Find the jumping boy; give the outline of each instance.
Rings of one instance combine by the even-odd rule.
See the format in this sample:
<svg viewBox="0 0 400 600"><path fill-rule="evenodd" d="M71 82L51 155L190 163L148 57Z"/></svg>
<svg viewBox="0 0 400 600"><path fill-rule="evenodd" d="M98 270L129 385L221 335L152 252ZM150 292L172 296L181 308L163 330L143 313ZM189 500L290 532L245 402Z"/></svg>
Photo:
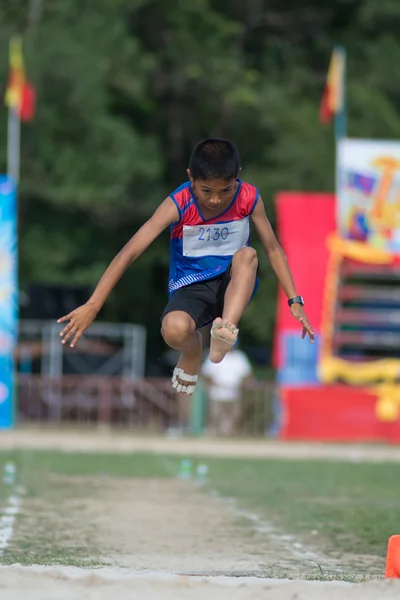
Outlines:
<svg viewBox="0 0 400 600"><path fill-rule="evenodd" d="M202 343L199 328L211 322L210 360L217 363L222 361L229 348L235 343L238 333L238 324L258 285L258 261L256 252L250 245L250 222L254 225L269 260L287 297L291 313L303 325L302 337L308 336L314 342L314 333L303 309L304 301L298 294L284 253L274 234L265 212L263 202L255 186L239 180L240 162L238 151L232 143L225 139L211 138L202 141L193 149L187 171L189 181L181 186L165 199L150 218L120 251L107 268L88 302L60 319L59 323L69 321L60 334L64 345L69 339L73 348L84 332L93 322L108 296L126 270L146 249L161 232L170 226L170 252L169 301L161 317L161 333L167 345L182 352L172 377L172 384L178 392L191 395L194 391L202 359Z"/></svg>

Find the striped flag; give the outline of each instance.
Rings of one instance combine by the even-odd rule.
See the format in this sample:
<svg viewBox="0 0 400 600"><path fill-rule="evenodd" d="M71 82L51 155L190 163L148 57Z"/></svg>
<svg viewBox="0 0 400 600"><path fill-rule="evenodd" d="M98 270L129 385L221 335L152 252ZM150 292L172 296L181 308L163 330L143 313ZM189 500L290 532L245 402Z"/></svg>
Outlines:
<svg viewBox="0 0 400 600"><path fill-rule="evenodd" d="M35 112L36 94L35 90L26 77L22 49L22 42L21 38L14 38L10 40L9 63L9 74L8 83L5 96L5 104L23 121L29 121L33 119Z"/></svg>
<svg viewBox="0 0 400 600"><path fill-rule="evenodd" d="M345 53L339 48L335 48L332 53L329 66L328 73L320 106L319 118L322 123L327 123L331 122L334 116L340 114L344 108L344 88L345 66Z"/></svg>

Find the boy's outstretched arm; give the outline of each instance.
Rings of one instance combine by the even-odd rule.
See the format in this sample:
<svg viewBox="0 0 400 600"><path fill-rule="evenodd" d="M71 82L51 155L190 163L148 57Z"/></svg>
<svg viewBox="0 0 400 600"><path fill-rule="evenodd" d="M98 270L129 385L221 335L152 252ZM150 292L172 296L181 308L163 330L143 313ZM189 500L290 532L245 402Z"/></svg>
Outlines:
<svg viewBox="0 0 400 600"><path fill-rule="evenodd" d="M298 296L291 272L285 255L274 233L270 223L266 215L264 204L260 196L251 217L252 221L260 238L261 242L273 269L276 274L281 285L289 299ZM302 337L304 338L308 334L312 343L314 340L314 333L303 308L302 304L292 304L290 308L292 315L302 324L303 328Z"/></svg>
<svg viewBox="0 0 400 600"><path fill-rule="evenodd" d="M108 296L126 270L146 249L162 231L172 223L180 220L177 207L171 198L166 198L152 216L127 243L111 262L101 278L88 302L58 320L58 323L69 321L60 334L63 345L74 336L70 346L74 347L84 332L93 322Z"/></svg>

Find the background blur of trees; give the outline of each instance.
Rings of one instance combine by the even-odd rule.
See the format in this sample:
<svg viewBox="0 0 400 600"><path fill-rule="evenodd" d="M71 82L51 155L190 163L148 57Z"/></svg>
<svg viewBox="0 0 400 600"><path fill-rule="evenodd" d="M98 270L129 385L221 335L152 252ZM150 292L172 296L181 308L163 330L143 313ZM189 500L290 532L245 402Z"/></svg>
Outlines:
<svg viewBox="0 0 400 600"><path fill-rule="evenodd" d="M31 282L94 285L110 260L167 194L184 181L190 148L201 138L213 135L230 137L239 147L243 164L243 178L258 185L274 225L274 193L284 189L334 190L334 142L332 129L318 123L318 109L333 44L344 43L348 52L348 116L350 137L400 138L400 85L397 75L400 58L400 0L307 0L55 0L17 0L0 1L0 80L3 92L7 76L9 35L24 33L27 70L38 91L37 116L33 123L23 127L20 203L20 273L22 290ZM163 346L158 330L158 318L166 300L168 233L163 235L125 276L102 312L101 319L146 323L149 327L149 341L154 358ZM261 260L262 285L242 324L242 341L246 344L269 346L272 338L277 284L266 260ZM0 120L0 173L6 170L6 108ZM300 290L305 296L312 294L312 273L308 290Z"/></svg>

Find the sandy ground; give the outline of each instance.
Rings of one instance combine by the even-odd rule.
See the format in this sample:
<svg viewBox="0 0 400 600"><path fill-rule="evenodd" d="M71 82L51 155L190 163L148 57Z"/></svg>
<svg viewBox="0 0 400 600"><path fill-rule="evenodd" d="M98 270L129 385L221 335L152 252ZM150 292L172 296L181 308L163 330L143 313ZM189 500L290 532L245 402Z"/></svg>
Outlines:
<svg viewBox="0 0 400 600"><path fill-rule="evenodd" d="M239 513L226 501L208 496L194 484L177 480L92 479L84 503L79 499L80 509L71 519L71 511L59 511L58 523L52 522L52 526L66 533L66 540L80 534L85 539L85 526L90 527L91 544L101 549L102 558L111 566L105 569L87 570L65 567L0 567L0 597L9 600L24 600L28 593L30 600L108 600L115 593L120 600L137 597L146 600L226 600L266 599L271 600L387 600L400 598L400 581L374 580L361 583L299 581L306 576L318 576L317 562L332 576L335 572L335 564L329 559L301 546L297 541L271 529L256 519L245 526L238 521ZM131 434L86 431L82 432L21 430L0 433L0 448L51 448L60 450L148 451L187 455L203 455L272 457L306 459L311 458L380 461L400 461L400 447L373 446L293 444L265 441L221 441L138 437ZM349 573L353 572L358 557L347 557ZM84 486L87 479L72 478L71 485ZM54 517L54 507L49 506L42 508ZM283 574L296 580L279 579ZM30 512L28 498L24 510ZM342 564L342 572L346 573L346 564Z"/></svg>
<svg viewBox="0 0 400 600"><path fill-rule="evenodd" d="M122 453L139 451L148 452L198 456L235 456L240 457L298 459L302 460L313 459L382 462L400 462L400 445L378 445L313 443L305 442L285 442L265 440L228 440L201 438L167 437L154 437L138 435L134 432L112 432L106 429L97 430L89 429L76 430L27 428L0 432L0 449L52 449L64 451L102 451Z"/></svg>
<svg viewBox="0 0 400 600"><path fill-rule="evenodd" d="M187 574L202 573L210 574L236 572L257 574L276 562L273 549L262 534L255 532L250 535L243 535L243 527L239 525L233 514L222 505L206 495L194 485L172 480L144 480L136 479L117 483L117 490L114 481L102 489L96 517L96 546L103 548L104 558L109 563L141 572L145 570Z"/></svg>
<svg viewBox="0 0 400 600"><path fill-rule="evenodd" d="M155 573L151 574L135 575L110 569L89 573L72 568L24 568L15 566L0 568L0 596L8 600L23 600L27 597L31 600L104 600L114 598L121 600L129 600L137 598L141 600L294 600L398 600L400 593L399 581L370 582L358 584L352 584L337 582L313 582L250 578L208 577L189 577Z"/></svg>
<svg viewBox="0 0 400 600"><path fill-rule="evenodd" d="M176 479L141 479L98 477L76 477L52 475L46 483L40 498L28 497L23 499L23 518L18 522L8 548L13 553L20 552L21 547L31 551L39 547L42 556L63 558L72 554L79 563L90 560L127 570L131 573L160 572L187 575L281 577L319 577L321 568L327 574L347 573L343 564L339 565L332 559L311 551L290 536L283 536L268 523L262 521L253 514L239 510L235 503L205 492L195 482ZM349 564L348 573L353 575L354 571L365 574L361 558L356 564ZM381 575L382 565L376 565L371 563L377 575Z"/></svg>

